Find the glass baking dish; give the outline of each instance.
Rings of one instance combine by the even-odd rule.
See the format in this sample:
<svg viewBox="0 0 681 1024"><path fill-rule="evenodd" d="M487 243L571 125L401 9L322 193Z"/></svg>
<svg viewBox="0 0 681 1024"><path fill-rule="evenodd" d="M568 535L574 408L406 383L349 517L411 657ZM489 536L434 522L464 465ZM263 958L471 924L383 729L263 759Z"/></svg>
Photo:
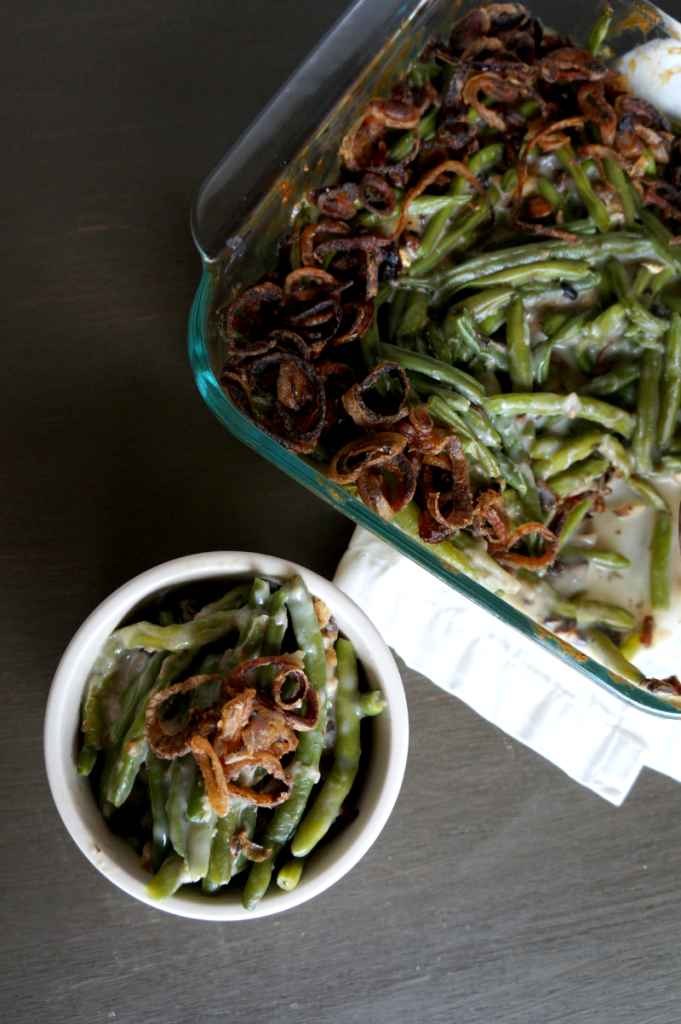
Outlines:
<svg viewBox="0 0 681 1024"><path fill-rule="evenodd" d="M234 406L218 382L227 354L216 327L216 310L231 298L239 285L249 286L274 265L278 243L290 233L293 209L308 190L333 180L338 171L338 151L343 137L371 96L385 94L389 85L420 52L434 33L447 33L452 23L476 5L472 0L357 0L284 86L201 186L192 211L192 232L204 264L203 275L191 311L189 330L190 361L200 392L217 418L239 439L336 508L487 611L622 700L655 715L673 718L681 715L681 708L629 683L529 618L521 611L440 560L433 551L415 541L393 523L381 519L356 498L329 480L319 465L284 448L261 431ZM666 34L657 9L634 0L621 0L616 5L619 51L624 54L646 37ZM576 44L583 44L596 13L593 6L537 0L526 5L550 27L571 34Z"/></svg>

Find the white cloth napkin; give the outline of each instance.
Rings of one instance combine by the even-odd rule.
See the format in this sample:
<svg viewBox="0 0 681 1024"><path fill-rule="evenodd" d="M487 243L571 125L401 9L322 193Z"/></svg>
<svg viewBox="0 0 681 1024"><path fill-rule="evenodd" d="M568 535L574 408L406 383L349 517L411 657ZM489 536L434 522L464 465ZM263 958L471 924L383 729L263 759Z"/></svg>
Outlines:
<svg viewBox="0 0 681 1024"><path fill-rule="evenodd" d="M622 803L643 766L649 766L681 782L681 721L661 719L629 707L456 592L358 526L333 581L365 611L390 645L408 665L469 705L483 717L551 761L572 778L617 806Z"/></svg>

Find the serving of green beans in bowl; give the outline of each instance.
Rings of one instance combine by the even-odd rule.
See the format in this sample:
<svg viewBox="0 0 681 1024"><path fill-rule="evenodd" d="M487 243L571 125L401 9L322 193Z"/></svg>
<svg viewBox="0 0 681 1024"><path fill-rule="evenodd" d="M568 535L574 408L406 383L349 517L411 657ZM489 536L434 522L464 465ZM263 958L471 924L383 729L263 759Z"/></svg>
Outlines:
<svg viewBox="0 0 681 1024"><path fill-rule="evenodd" d="M291 213L291 232L258 282L247 278L214 312L225 357L219 382L236 409L262 432L310 466L455 573L473 580L576 649L604 664L621 690L642 690L670 708L681 709L681 686L677 674L681 561L677 534L681 471L681 142L676 125L650 103L631 93L617 53L611 8L605 4L583 47L544 25L521 3L477 7L455 21L448 34L435 37L383 94L372 97L342 139L338 175L308 192Z"/></svg>
<svg viewBox="0 0 681 1024"><path fill-rule="evenodd" d="M101 606L74 639L55 677L46 722L46 757L53 794L66 825L87 856L116 883L145 902L184 916L231 920L278 912L316 895L352 867L378 835L397 797L406 761L407 721L403 689L390 652L361 611L331 584L298 567L266 556L214 553L170 562L135 579ZM66 732L64 715L71 721L79 702L76 750ZM92 634L92 618L99 619L97 650Z"/></svg>

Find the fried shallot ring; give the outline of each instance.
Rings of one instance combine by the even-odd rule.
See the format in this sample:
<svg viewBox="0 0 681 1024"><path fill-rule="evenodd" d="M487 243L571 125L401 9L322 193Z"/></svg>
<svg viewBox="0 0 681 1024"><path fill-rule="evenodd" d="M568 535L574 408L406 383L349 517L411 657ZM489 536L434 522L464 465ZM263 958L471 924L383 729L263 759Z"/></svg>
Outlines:
<svg viewBox="0 0 681 1024"><path fill-rule="evenodd" d="M278 433L265 423L260 425L286 447L304 453L313 451L323 428L326 412L326 398L323 382L310 363L293 354L278 352L273 352L256 360L247 370L248 382L253 392L271 400L280 418L285 434ZM264 375L278 367L276 398L263 384ZM294 370L296 375L294 400L293 391L284 393L286 385L291 383ZM301 421L297 422L292 413L303 409ZM281 397L290 398L290 404L284 404ZM283 370L285 379L279 384Z"/></svg>
<svg viewBox="0 0 681 1024"><path fill-rule="evenodd" d="M275 807L286 801L293 786L293 777L283 769L279 760L275 755L267 751L260 750L251 754L242 752L231 755L223 760L221 764L229 793L251 804L264 807ZM258 792L251 788L239 786L233 783L232 779L237 779L244 770L262 769L269 775L282 783L282 788L277 792L268 791Z"/></svg>
<svg viewBox="0 0 681 1024"><path fill-rule="evenodd" d="M530 153L535 143L546 149L557 148L570 142L569 137L563 134L563 129L570 127L584 127L584 116L573 116L544 126L532 135L526 138L526 144L521 155L518 178L518 182L514 195L514 206L516 210L522 200L524 184L527 174L527 162ZM561 133L558 139L550 139L557 132Z"/></svg>
<svg viewBox="0 0 681 1024"><path fill-rule="evenodd" d="M372 322L375 308L373 303L368 300L359 300L359 301L343 305L342 310L343 315L353 315L353 322L342 334L334 337L331 342L334 347L360 338L365 334Z"/></svg>
<svg viewBox="0 0 681 1024"><path fill-rule="evenodd" d="M538 62L538 72L547 83L578 81L583 82L592 82L605 78L608 72L607 66L599 59L587 50L574 47L564 47L552 51Z"/></svg>
<svg viewBox="0 0 681 1024"><path fill-rule="evenodd" d="M271 848L261 846L253 842L249 839L248 834L245 830L241 830L234 833L230 840L230 850L234 863L242 853L248 861L259 863L269 859L273 852Z"/></svg>
<svg viewBox="0 0 681 1024"><path fill-rule="evenodd" d="M222 706L220 718L216 727L216 735L213 742L214 749L218 757L222 757L238 751L242 745L242 734L247 725L253 712L256 693L255 689L249 688L237 693ZM229 691L233 693L233 684L229 683Z"/></svg>
<svg viewBox="0 0 681 1024"><path fill-rule="evenodd" d="M477 178L466 165L456 160L446 160L427 171L413 187L409 189L405 196L401 212L395 229L390 237L394 238L399 237L407 223L409 208L414 199L421 195L427 187L434 183L441 174L450 173L455 173L461 176L474 188L478 191L482 198L489 202L486 191ZM491 211L493 205L489 204Z"/></svg>
<svg viewBox="0 0 681 1024"><path fill-rule="evenodd" d="M320 712L320 700L317 691L303 670L295 666L284 666L279 672L272 683L271 698L276 708L283 716L288 726L296 731L309 731L316 727ZM287 680L293 680L295 687L293 696L289 698L284 698L281 692L282 688ZM303 715L294 714L295 709L303 708L304 704L308 705Z"/></svg>
<svg viewBox="0 0 681 1024"><path fill-rule="evenodd" d="M282 288L273 282L266 281L248 288L239 296L229 303L224 314L224 331L230 353L237 347L234 335L235 326L234 321L239 312L245 308L249 308L259 311L262 304L275 303L280 303L283 295Z"/></svg>
<svg viewBox="0 0 681 1024"><path fill-rule="evenodd" d="M295 751L298 745L298 739L291 726L287 724L286 717L282 712L269 706L265 699L265 694L259 694L255 713L244 730L241 736L244 751L248 753L265 750L280 758L286 754Z"/></svg>
<svg viewBox="0 0 681 1024"><path fill-rule="evenodd" d="M221 701L216 702L208 708L192 707L189 712L188 721L182 729L174 733L166 732L159 717L160 706L175 695L188 693L204 683L220 679L224 685L224 676L217 674L204 674L193 676L156 693L150 698L145 715L145 733L151 748L158 757L169 760L189 753L192 738L196 736L207 736L214 733L220 716Z"/></svg>
<svg viewBox="0 0 681 1024"><path fill-rule="evenodd" d="M283 287L283 301L288 304L292 300L305 303L311 301L315 296L320 288L332 289L340 284L329 272L317 267L302 267L291 272L286 276ZM305 281L313 283L312 287L303 285Z"/></svg>
<svg viewBox="0 0 681 1024"><path fill-rule="evenodd" d="M395 431L407 437L409 452L417 452L421 454L439 454L447 446L447 438L436 429L426 407L422 405L415 405L410 409L408 417L395 425Z"/></svg>
<svg viewBox="0 0 681 1024"><path fill-rule="evenodd" d="M308 200L316 205L322 215L329 217L334 220L339 220L343 221L353 219L357 214L358 210L355 204L358 198L358 188L353 182L346 182L335 186L321 187L308 193Z"/></svg>
<svg viewBox="0 0 681 1024"><path fill-rule="evenodd" d="M579 242L579 236L573 233L561 229L553 225L545 225L532 221L528 222L519 220L516 220L516 225L525 230L544 236L562 239L572 244Z"/></svg>
<svg viewBox="0 0 681 1024"><path fill-rule="evenodd" d="M452 482L451 491L441 495L439 492L431 492L427 500L427 508L434 520L450 533L470 525L473 512L473 499L466 458L460 441L456 433L447 437L447 449L451 466ZM441 509L451 501L453 509L447 517L443 516Z"/></svg>
<svg viewBox="0 0 681 1024"><path fill-rule="evenodd" d="M394 212L396 204L396 197L394 191L384 179L373 173L366 173L361 180L359 186L359 199L364 208L376 216L383 219L391 217Z"/></svg>
<svg viewBox="0 0 681 1024"><path fill-rule="evenodd" d="M389 432L375 432L351 441L334 454L329 466L328 474L330 481L343 485L354 483L363 469L384 464L403 452L407 445L407 438L397 433Z"/></svg>
<svg viewBox="0 0 681 1024"><path fill-rule="evenodd" d="M322 235L324 241L334 236L347 236L351 234L351 230L348 224L340 220L329 222L319 222L307 225L302 231L300 245L302 265L306 267L315 267L314 249L315 241L318 235Z"/></svg>
<svg viewBox="0 0 681 1024"><path fill-rule="evenodd" d="M235 692L240 692L245 688L248 675L252 672L263 667L272 666L280 669L285 668L302 668L302 654L298 652L294 654L268 655L258 657L242 663L230 671L228 678L228 686Z"/></svg>
<svg viewBox="0 0 681 1024"><path fill-rule="evenodd" d="M507 543L511 533L510 520L504 506L503 496L500 492L490 488L477 495L472 517L472 525L476 532L483 536L486 540L493 543L498 542Z"/></svg>
<svg viewBox="0 0 681 1024"><path fill-rule="evenodd" d="M384 463L380 467L371 467L363 469L358 476L356 481L360 497L364 504L386 520L390 520L407 506L414 497L418 481L418 473L409 458L403 454L398 455ZM382 474L386 470L395 480L395 494L393 495L389 484Z"/></svg>
<svg viewBox="0 0 681 1024"><path fill-rule="evenodd" d="M226 817L230 809L230 797L223 768L219 758L210 743L205 737L195 736L191 742L191 751L202 773L206 795L209 803L219 818Z"/></svg>
<svg viewBox="0 0 681 1024"><path fill-rule="evenodd" d="M533 571L537 571L548 567L555 561L558 551L558 538L545 525L538 523L525 523L518 527L505 543L491 543L487 546L489 552L495 560L503 564ZM541 556L531 556L513 552L509 550L526 535L540 535L546 542L546 550Z"/></svg>
<svg viewBox="0 0 681 1024"><path fill-rule="evenodd" d="M391 425L403 417L405 412L409 390L409 382L406 372L398 363L385 361L377 364L373 371L359 383L354 384L342 397L343 405L356 424L365 428L386 427ZM390 411L381 412L373 410L367 403L366 398L374 389L381 378L388 377L393 373L397 375L402 391L398 406Z"/></svg>

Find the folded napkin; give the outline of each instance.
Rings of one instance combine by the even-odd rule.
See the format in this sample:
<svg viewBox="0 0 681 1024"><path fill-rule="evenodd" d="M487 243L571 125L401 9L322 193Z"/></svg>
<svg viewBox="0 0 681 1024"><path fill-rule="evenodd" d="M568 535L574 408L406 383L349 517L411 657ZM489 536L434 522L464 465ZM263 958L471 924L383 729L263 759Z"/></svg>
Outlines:
<svg viewBox="0 0 681 1024"><path fill-rule="evenodd" d="M390 645L408 665L469 705L483 717L548 759L577 781L617 806L622 803L643 766L649 766L681 782L681 721L661 719L629 707L456 592L358 526L338 568L333 582L365 611Z"/></svg>

